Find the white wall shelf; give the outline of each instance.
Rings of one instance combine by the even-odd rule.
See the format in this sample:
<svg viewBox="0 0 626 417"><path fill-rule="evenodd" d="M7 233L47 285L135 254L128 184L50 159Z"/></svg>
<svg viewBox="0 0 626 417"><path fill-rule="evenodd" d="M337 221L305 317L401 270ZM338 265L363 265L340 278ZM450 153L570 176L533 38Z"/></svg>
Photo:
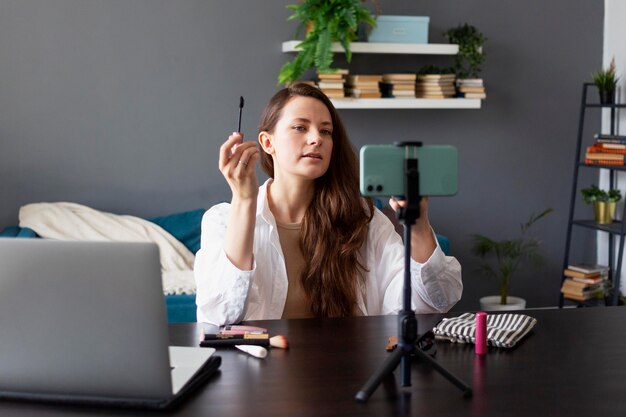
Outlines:
<svg viewBox="0 0 626 417"><path fill-rule="evenodd" d="M409 99L392 99L388 98L372 99L342 98L331 100L337 109L481 109L481 99L448 98L444 99L425 99L421 98ZM458 54L458 44L420 44L396 43L351 42L351 51L355 54L391 54L454 55ZM295 53L299 51L298 46L301 40L291 40L282 43L282 53ZM332 52L344 52L343 47L338 43L333 43Z"/></svg>
<svg viewBox="0 0 626 417"><path fill-rule="evenodd" d="M345 98L341 99L332 99L333 106L338 109L481 109L481 99L475 99L453 98L441 99L423 99L418 98L414 99L400 99L386 98L374 99L368 98L364 99L350 98Z"/></svg>
<svg viewBox="0 0 626 417"><path fill-rule="evenodd" d="M350 44L352 53L398 54L417 54L440 55L456 55L458 52L458 45L454 44L418 44L396 43L353 42ZM282 52L288 53L293 52L298 52L297 45L302 42L298 40L291 40L282 43ZM332 52L344 52L343 47L338 43L333 43Z"/></svg>

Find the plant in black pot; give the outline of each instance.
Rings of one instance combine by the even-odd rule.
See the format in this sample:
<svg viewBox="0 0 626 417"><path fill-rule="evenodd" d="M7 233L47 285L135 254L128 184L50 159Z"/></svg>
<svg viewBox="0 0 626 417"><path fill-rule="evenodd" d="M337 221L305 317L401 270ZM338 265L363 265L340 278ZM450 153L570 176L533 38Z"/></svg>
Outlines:
<svg viewBox="0 0 626 417"><path fill-rule="evenodd" d="M600 101L601 104L613 104L617 83L619 79L616 73L615 59L613 58L608 68L608 69L595 72L592 75L592 79L599 91Z"/></svg>
<svg viewBox="0 0 626 417"><path fill-rule="evenodd" d="M278 78L279 83L288 83L296 81L309 69L315 67L318 72L334 72L332 65L333 61L332 42L339 42L345 51L346 60L350 63L351 55L350 43L358 38L358 30L359 24L364 23L374 27L376 22L371 12L364 5L364 0L303 0L298 3L286 6L294 12L287 20L293 20L297 19L301 22L296 31L296 38L306 28L305 39L298 45L299 51L294 59L282 66ZM377 6L377 2L373 3Z"/></svg>
<svg viewBox="0 0 626 417"><path fill-rule="evenodd" d="M525 300L518 297L512 297L508 295L510 282L513 275L525 260L537 263L542 260L539 250L540 243L538 239L528 236L529 229L539 220L550 214L554 209L549 208L538 214L532 214L527 222L521 225L521 233L519 237L510 239L496 240L480 234L473 235L473 252L482 259L481 269L484 273L497 279L499 283L500 295L481 297L480 303L483 310L498 310L521 309L525 308Z"/></svg>

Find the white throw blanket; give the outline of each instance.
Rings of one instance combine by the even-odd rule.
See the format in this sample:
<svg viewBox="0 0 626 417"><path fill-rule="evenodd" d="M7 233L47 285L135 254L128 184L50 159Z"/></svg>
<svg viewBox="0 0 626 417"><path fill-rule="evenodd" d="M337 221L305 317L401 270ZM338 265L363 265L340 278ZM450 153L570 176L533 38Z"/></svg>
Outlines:
<svg viewBox="0 0 626 417"><path fill-rule="evenodd" d="M119 215L95 210L80 204L65 202L55 203L38 203L21 206L19 213L19 226L31 228L41 237L63 240L94 241L110 241L153 242L157 244L160 252L163 286L164 294L193 294L196 289L193 274L194 255L179 241L159 226L151 222L137 217L126 215Z"/></svg>

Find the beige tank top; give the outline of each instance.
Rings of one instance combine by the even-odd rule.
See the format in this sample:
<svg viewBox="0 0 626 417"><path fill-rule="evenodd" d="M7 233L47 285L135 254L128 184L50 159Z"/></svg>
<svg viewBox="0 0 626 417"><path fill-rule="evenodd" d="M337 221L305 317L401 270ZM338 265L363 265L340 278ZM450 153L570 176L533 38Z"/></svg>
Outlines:
<svg viewBox="0 0 626 417"><path fill-rule="evenodd" d="M280 242L284 255L288 281L288 291L285 305L282 316L283 319L296 318L304 318L313 317L310 311L309 304L301 285L300 278L300 274L304 265L304 260L299 243L300 239L301 223L289 224L276 223Z"/></svg>

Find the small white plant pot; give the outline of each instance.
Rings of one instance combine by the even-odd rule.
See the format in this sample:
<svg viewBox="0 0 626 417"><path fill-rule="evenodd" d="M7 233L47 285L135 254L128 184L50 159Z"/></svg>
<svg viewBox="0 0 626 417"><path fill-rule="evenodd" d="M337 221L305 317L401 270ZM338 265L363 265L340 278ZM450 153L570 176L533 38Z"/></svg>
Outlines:
<svg viewBox="0 0 626 417"><path fill-rule="evenodd" d="M510 296L507 297L507 305L500 304L501 299L501 295L496 295L492 296L486 296L480 298L480 307L482 311L497 311L514 310L518 310L525 309L526 305L526 300L522 298Z"/></svg>

